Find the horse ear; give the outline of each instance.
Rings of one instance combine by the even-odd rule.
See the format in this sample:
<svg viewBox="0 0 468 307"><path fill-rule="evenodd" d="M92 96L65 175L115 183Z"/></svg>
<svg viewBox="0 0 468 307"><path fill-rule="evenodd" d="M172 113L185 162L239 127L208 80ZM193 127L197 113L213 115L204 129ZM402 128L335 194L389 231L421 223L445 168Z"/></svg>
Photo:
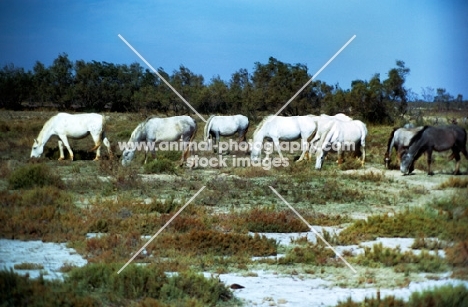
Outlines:
<svg viewBox="0 0 468 307"><path fill-rule="evenodd" d="M36 140L38 139L34 139L34 144L38 144L39 142Z"/></svg>

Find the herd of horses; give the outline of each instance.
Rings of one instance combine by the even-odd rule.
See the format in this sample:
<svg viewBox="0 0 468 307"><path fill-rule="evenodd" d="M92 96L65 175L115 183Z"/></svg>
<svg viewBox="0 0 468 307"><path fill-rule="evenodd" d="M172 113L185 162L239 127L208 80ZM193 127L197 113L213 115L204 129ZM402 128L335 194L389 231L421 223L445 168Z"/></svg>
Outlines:
<svg viewBox="0 0 468 307"><path fill-rule="evenodd" d="M253 141L250 145L250 157L252 161L259 161L264 140L272 141L281 159L284 159L280 149L280 141L292 141L301 140L302 153L297 162L309 159L315 154L316 159L315 168L321 169L326 156L331 150L338 153L338 163L342 163L344 151L352 151L359 156L363 166L365 159L365 143L368 132L365 124L342 113L332 116L316 115L292 116L288 117L272 115L265 117L258 125L253 134ZM451 158L456 160L455 174L460 174L460 151L468 160L468 154L466 149L467 135L466 130L456 124L446 126L432 126L395 128L390 134L384 159L386 167L390 168L392 149L396 150L401 172L406 175L413 171L415 162L422 154L427 153L428 174L432 176L431 164L433 150L438 152L452 150ZM96 113L76 114L59 113L48 120L44 125L32 147L31 157L37 158L41 156L44 146L51 136L56 135L59 139L60 160L64 159L63 144L67 149L73 161L73 153L68 142L68 138L81 139L90 134L95 144L91 151L96 150L95 160L100 160L100 150L102 143L106 146L110 156L113 155L109 141L105 134L106 117ZM128 142L150 142L154 143L182 141L188 144L193 143L198 124L189 116L174 116L165 118L151 117L138 124L132 133ZM237 134L239 143L245 141L250 119L243 115L219 116L211 115L205 124L203 136L204 141L212 140L215 150L221 136L228 137ZM122 153L122 165L127 166L134 158L136 148L125 148ZM190 154L191 146L183 147L181 165L187 160ZM353 146L342 146L345 144L353 144Z"/></svg>

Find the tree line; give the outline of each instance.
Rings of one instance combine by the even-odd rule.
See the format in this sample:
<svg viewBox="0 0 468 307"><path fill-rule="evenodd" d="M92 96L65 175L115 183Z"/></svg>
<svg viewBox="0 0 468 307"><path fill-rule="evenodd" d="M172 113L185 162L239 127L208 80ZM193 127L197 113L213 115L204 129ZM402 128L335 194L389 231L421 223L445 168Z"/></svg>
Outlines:
<svg viewBox="0 0 468 307"><path fill-rule="evenodd" d="M138 112L172 114L191 113L189 109L154 73L137 63L129 65L104 62L79 60L72 62L64 52L58 56L48 68L38 60L31 71L26 71L11 64L3 67L0 71L0 108L15 110L34 107L53 107L60 110ZM202 75L197 74L182 65L170 75L160 67L158 71L198 112L206 114L232 114L241 113L253 118L260 114L268 114L275 113L311 78L306 65L284 63L270 56L266 64L256 62L251 73L246 69L240 69L232 74L229 81L224 81L218 76L206 82ZM386 79L382 80L377 73L369 80L354 80L350 89L343 89L338 85L331 85L319 80L314 80L282 111L282 115L326 114L344 113L356 116L369 122L393 122L408 111L408 90L404 87L405 80L410 71L403 61L396 61L396 67L389 70Z"/></svg>

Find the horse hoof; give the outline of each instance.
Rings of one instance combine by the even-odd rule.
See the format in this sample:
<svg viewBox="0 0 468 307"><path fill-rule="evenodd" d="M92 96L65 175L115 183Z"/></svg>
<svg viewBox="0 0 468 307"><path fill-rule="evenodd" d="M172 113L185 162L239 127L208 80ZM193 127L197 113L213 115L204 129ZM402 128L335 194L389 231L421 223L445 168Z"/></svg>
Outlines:
<svg viewBox="0 0 468 307"><path fill-rule="evenodd" d="M430 171L432 172L428 172L428 176L433 176L434 174L434 172Z"/></svg>

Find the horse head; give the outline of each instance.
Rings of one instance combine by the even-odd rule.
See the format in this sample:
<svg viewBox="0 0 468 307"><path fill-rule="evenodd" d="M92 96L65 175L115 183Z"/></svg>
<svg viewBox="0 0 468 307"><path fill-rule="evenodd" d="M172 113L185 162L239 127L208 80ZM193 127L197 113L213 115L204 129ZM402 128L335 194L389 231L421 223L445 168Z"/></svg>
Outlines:
<svg viewBox="0 0 468 307"><path fill-rule="evenodd" d="M31 158L38 158L42 155L44 146L39 143L37 139L34 139L34 141L31 152Z"/></svg>
<svg viewBox="0 0 468 307"><path fill-rule="evenodd" d="M400 168L401 172L405 175L409 175L414 169L414 157L412 153L406 152L401 157Z"/></svg>
<svg viewBox="0 0 468 307"><path fill-rule="evenodd" d="M258 162L260 158L261 150L261 149L263 145L261 142L254 142L249 144L250 152L250 157L253 162Z"/></svg>
<svg viewBox="0 0 468 307"><path fill-rule="evenodd" d="M122 164L124 167L129 165L130 163L133 159L135 154L135 150L131 150L127 148L122 153Z"/></svg>

